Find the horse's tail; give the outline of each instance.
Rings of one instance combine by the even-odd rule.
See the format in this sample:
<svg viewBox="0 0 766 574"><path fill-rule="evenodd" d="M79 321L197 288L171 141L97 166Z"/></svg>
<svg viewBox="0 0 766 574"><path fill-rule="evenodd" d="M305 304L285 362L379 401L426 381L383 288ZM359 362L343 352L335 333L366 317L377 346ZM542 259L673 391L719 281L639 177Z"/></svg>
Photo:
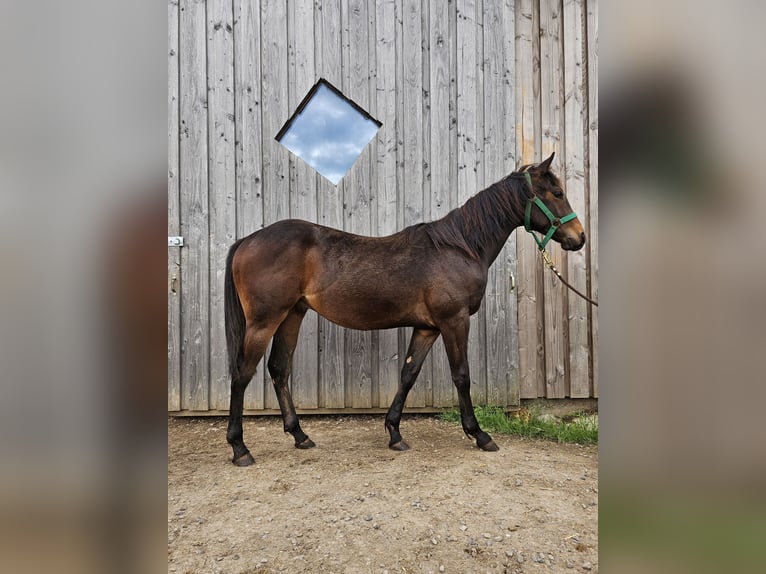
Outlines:
<svg viewBox="0 0 766 574"><path fill-rule="evenodd" d="M234 255L242 240L242 238L232 245L228 253L226 262L224 286L225 328L230 373L233 380L238 379L240 374L239 367L243 358L243 349L246 324L246 320L239 296L233 281L232 268L232 262Z"/></svg>

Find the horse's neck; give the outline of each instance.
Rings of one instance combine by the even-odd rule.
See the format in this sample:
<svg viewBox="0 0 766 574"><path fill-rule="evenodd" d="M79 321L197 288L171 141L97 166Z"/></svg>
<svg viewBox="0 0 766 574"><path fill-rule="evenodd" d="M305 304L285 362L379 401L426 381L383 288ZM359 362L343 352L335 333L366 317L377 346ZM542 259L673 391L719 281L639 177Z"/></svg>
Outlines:
<svg viewBox="0 0 766 574"><path fill-rule="evenodd" d="M478 254L487 267L490 267L499 255L512 232L523 223L523 215L518 208L512 208L501 212L500 226L489 226L482 228L483 236L480 242L482 247L478 250ZM483 194L488 193L489 188L479 193Z"/></svg>
<svg viewBox="0 0 766 574"><path fill-rule="evenodd" d="M486 244L485 251L481 256L482 259L489 268L499 255L513 230L521 224L518 223L509 222L507 230L504 230L494 235Z"/></svg>

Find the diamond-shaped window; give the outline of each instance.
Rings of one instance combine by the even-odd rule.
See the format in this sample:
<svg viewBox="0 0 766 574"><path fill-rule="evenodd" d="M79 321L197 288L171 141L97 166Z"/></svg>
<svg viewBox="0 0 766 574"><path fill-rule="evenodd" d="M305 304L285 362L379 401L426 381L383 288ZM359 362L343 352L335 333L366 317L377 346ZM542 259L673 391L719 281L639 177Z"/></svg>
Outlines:
<svg viewBox="0 0 766 574"><path fill-rule="evenodd" d="M311 89L290 118L276 136L276 140L315 169L319 173L335 185L340 181L375 135L382 124L325 80L321 78Z"/></svg>

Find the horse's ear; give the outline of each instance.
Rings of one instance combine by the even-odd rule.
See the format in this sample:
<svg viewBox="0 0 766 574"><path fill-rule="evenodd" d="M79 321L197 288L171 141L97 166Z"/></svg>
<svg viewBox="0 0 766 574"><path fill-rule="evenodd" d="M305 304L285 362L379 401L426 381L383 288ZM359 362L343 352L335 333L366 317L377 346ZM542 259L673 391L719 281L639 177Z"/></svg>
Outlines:
<svg viewBox="0 0 766 574"><path fill-rule="evenodd" d="M540 164L539 165L539 169L542 174L547 173L553 160L555 153L554 151L549 157Z"/></svg>

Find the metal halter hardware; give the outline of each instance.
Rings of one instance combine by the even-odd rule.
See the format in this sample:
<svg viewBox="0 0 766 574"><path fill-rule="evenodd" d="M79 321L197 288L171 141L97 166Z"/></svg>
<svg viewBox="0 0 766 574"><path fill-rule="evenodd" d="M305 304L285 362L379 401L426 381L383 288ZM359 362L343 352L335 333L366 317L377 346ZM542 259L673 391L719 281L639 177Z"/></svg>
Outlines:
<svg viewBox="0 0 766 574"><path fill-rule="evenodd" d="M546 244L548 243L558 227L578 217L574 211L567 215L561 218L557 218L538 197L534 194L534 190L529 172L524 171L524 175L534 196L528 198L526 206L524 224L527 231L531 233L540 250L544 250ZM531 210L533 204L537 205L550 222L550 226L542 240L540 240L531 228Z"/></svg>

